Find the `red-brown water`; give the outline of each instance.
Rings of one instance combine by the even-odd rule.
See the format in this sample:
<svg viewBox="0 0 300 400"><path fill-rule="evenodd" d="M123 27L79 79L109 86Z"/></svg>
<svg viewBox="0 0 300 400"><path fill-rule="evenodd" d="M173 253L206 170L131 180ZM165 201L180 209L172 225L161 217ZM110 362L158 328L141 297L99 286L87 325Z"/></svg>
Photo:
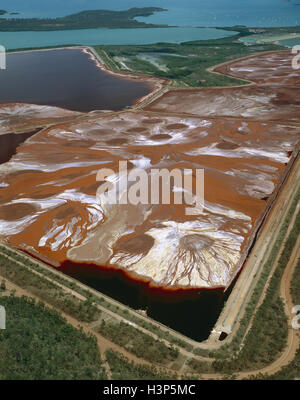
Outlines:
<svg viewBox="0 0 300 400"><path fill-rule="evenodd" d="M146 95L153 90L147 82L132 80L101 70L89 54L78 49L61 49L57 50L7 54L7 70L0 70L0 103L18 102L56 106L77 111L90 111L98 109L119 110L135 103L137 99Z"/></svg>

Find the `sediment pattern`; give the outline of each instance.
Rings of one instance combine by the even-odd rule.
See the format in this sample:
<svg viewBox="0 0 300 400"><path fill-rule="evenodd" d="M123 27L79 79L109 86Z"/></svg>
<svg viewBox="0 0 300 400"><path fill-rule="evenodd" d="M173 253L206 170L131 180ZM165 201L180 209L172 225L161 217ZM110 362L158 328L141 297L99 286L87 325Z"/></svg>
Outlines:
<svg viewBox="0 0 300 400"><path fill-rule="evenodd" d="M170 91L147 107L147 111L106 113L96 111L88 114L67 112L49 107L43 108L31 105L5 105L0 107L0 132L10 132L21 128L45 127L21 145L10 161L0 167L0 236L11 244L34 254L39 253L57 267L66 260L91 263L112 268L120 268L137 278L162 287L206 288L227 287L241 267L258 227L299 147L299 115L300 99L296 89L300 82L300 72L291 69L291 57L288 51L255 56L218 67L216 71L252 81L252 86L236 88ZM96 176L100 167L115 170L106 180L122 183L125 178L119 167L119 160L128 162L128 173L140 167L150 176L151 169L205 169L205 202L203 210L193 215L185 215L186 204L112 204L96 194L101 182L97 182ZM177 181L170 181L171 193L181 193L185 190ZM57 121L50 120L53 116L65 118Z"/></svg>

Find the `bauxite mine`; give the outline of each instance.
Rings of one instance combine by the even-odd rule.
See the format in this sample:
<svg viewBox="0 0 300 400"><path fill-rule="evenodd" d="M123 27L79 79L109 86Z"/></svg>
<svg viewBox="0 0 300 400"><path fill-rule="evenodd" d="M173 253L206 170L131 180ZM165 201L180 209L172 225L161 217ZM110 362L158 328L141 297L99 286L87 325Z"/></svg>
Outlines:
<svg viewBox="0 0 300 400"><path fill-rule="evenodd" d="M1 165L0 194L0 234L8 243L28 252L58 268L67 260L124 270L136 279L148 281L162 288L203 288L228 287L241 268L256 234L299 148L300 127L294 123L300 112L300 100L299 96L300 72L292 69L290 52L277 52L250 57L218 67L214 70L253 82L250 86L218 89L182 90L171 90L154 102L144 111L103 112L79 113L48 107L18 104L0 106L0 134L15 134L39 130L19 146L10 161ZM121 179L118 169L119 161L127 161L129 171L140 167L149 175L152 168L172 170L204 169L205 208L197 215L185 215L186 204L110 204L100 201L96 194L100 184L96 179L98 170L105 167L116 172L109 178L115 182ZM171 193L184 190L171 181Z"/></svg>

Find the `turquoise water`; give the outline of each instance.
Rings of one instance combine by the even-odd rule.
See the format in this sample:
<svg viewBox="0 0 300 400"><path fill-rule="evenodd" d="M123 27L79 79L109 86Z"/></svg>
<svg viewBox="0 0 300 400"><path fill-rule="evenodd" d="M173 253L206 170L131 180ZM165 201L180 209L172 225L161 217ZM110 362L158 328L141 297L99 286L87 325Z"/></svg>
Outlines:
<svg viewBox="0 0 300 400"><path fill-rule="evenodd" d="M199 40L220 38L233 35L235 32L225 31L220 29L208 28L183 28L140 28L137 35L137 29L93 29L60 31L53 31L35 32L31 31L21 32L0 32L0 44L4 46L7 50L12 49L51 46L72 44L85 45L95 45L100 44L105 45L110 44L114 45L145 44L164 42L178 43L193 40Z"/></svg>
<svg viewBox="0 0 300 400"><path fill-rule="evenodd" d="M195 26L232 26L236 24L240 24L250 26L275 26L300 25L300 9L299 0L185 0L112 0L108 1L98 0L1 0L0 8L10 11L19 11L21 17L57 17L84 10L99 9L104 9L119 10L134 7L156 6L168 9L168 12L158 13L151 17L143 19L153 23L158 23Z"/></svg>
<svg viewBox="0 0 300 400"><path fill-rule="evenodd" d="M281 46L292 47L298 45L300 45L300 37L297 38L289 39L278 41L278 44L283 45Z"/></svg>
<svg viewBox="0 0 300 400"><path fill-rule="evenodd" d="M116 10L127 9L131 7L156 6L165 8L169 11L156 13L150 17L137 19L150 23L165 24L181 26L183 28L155 29L134 29L130 30L122 29L111 30L103 29L95 29L68 31L40 32L0 32L0 44L9 49L37 47L73 44L89 45L104 44L148 44L158 42L169 42L178 43L186 41L217 38L229 36L230 32L212 29L197 29L192 27L201 26L209 27L220 26L232 26L237 24L251 26L277 26L300 25L300 4L300 0L184 0L113 0L109 2L101 0L44 0L1 0L0 8L12 12L20 12L19 16L10 17L54 17L66 15L88 9L109 9Z"/></svg>

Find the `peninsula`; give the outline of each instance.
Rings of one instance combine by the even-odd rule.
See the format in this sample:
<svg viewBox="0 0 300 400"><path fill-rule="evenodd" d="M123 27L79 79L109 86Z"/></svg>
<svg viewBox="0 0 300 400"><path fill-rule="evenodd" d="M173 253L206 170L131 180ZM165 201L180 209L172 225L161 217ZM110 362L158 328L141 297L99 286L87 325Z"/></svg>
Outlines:
<svg viewBox="0 0 300 400"><path fill-rule="evenodd" d="M134 28L157 27L165 27L168 25L159 25L149 24L135 20L135 17L145 17L153 15L156 12L166 11L165 9L157 7L145 7L143 8L133 8L123 11L97 10L88 10L67 16L55 18L0 18L0 31L41 31L64 30L84 29L107 28ZM4 15L6 13L4 10L0 10L0 15Z"/></svg>

